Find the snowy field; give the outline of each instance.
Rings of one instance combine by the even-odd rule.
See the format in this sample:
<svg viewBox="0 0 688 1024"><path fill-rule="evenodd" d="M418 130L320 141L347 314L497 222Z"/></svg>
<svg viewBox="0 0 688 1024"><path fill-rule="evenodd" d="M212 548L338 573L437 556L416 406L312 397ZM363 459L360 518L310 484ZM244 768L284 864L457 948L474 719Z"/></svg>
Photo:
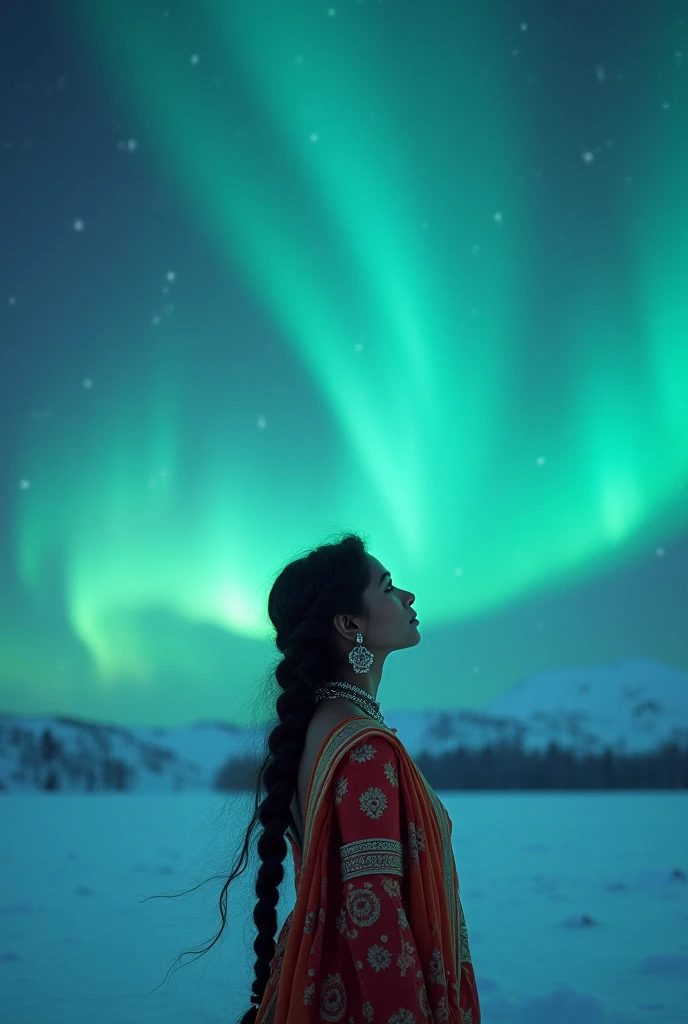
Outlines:
<svg viewBox="0 0 688 1024"><path fill-rule="evenodd" d="M240 848L252 798L249 794L219 795L196 792L164 795L105 793L74 796L55 793L0 797L0 1020L5 1024L192 1024L205 1021L231 1023L248 1005L252 966L255 843L245 873L230 886L227 929L212 950L194 962L194 953L151 995L180 951L205 947L219 928L218 894ZM454 823L455 855L485 1024L688 1024L688 796L684 793L439 793ZM279 909L279 926L293 906L293 868L289 853ZM144 900L148 895L185 890L217 872L224 876L177 900Z"/></svg>

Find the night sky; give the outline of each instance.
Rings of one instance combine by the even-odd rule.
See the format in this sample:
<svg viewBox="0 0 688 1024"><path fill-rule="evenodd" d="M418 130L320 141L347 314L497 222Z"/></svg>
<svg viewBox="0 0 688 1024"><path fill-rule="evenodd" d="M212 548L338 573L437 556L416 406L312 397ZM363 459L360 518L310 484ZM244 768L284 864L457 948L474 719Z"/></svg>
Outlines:
<svg viewBox="0 0 688 1024"><path fill-rule="evenodd" d="M224 719L247 725L278 659L265 606L272 581L285 563L345 530L360 532L399 586L414 592L422 643L388 658L378 696L384 709L481 707L528 675L643 659L688 670L688 4L332 0L195 0L187 3L146 0L4 1L1 29L0 202L0 711L61 715L132 725Z"/></svg>

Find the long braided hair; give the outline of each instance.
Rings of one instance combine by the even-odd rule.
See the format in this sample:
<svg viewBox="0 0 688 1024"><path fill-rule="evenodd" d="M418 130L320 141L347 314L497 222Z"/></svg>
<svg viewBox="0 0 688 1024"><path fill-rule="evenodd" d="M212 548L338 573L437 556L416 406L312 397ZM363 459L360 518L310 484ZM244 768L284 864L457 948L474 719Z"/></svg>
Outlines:
<svg viewBox="0 0 688 1024"><path fill-rule="evenodd" d="M219 940L226 923L227 891L233 879L244 872L248 862L248 847L257 821L263 826L256 848L261 862L255 886L257 900L252 918L259 932L252 946L256 955L251 995L261 1001L270 975L270 964L275 954L279 889L284 876L283 862L289 849L284 835L290 823L290 805L297 787L298 771L308 726L316 707L314 688L336 678L342 659L335 646L333 618L338 612L354 617L368 614L364 594L373 577L363 538L350 532L337 542L322 545L286 565L274 581L268 599L268 615L276 631L275 644L284 657L273 671L281 691L275 704L279 721L267 738L268 752L258 773L253 817L247 829L239 862L223 886L219 902L222 924L211 944L197 953L204 954ZM235 1023L253 1024L257 1015L259 1002L255 1002Z"/></svg>

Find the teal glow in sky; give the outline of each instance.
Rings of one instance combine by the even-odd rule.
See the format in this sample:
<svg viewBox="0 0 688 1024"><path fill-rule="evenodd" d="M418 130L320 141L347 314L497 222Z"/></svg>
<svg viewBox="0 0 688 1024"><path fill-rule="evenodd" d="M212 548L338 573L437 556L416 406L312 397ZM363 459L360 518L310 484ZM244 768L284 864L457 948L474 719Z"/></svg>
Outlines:
<svg viewBox="0 0 688 1024"><path fill-rule="evenodd" d="M5 262L3 421L4 504L0 708L150 724L220 718L247 721L273 654L266 604L271 581L285 562L342 530L359 530L398 584L415 592L423 641L387 663L379 697L387 707L481 706L529 673L645 656L687 668L688 376L687 27L677 16L636 8L621 28L612 12L533 8L531 16L502 5L316 2L84 3L54 7L39 29L27 23L8 72L18 98L2 159L14 182L1 211L14 258Z"/></svg>

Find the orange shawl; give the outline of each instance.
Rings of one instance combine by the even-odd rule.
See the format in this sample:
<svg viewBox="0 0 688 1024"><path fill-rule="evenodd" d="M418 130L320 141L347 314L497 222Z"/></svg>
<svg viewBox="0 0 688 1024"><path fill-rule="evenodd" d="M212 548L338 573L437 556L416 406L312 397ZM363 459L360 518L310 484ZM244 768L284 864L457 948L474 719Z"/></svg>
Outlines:
<svg viewBox="0 0 688 1024"><path fill-rule="evenodd" d="M449 1010L448 1024L480 1024L480 1012L451 842L452 825L445 808L392 730L369 718L355 715L342 721L327 734L315 761L308 790L302 852L298 838L287 832L294 856L296 903L281 931L271 973L255 1024L320 1024L316 1003L304 1006L303 991L318 974L322 941L322 926L327 900L328 845L335 808L331 782L341 758L366 739L380 733L397 748L399 760L399 798L401 806L404 855L404 886L408 908L408 920L421 963L428 963L439 948L446 971L446 1004ZM424 852L419 857L416 836L423 836ZM307 914L317 925L306 927Z"/></svg>

